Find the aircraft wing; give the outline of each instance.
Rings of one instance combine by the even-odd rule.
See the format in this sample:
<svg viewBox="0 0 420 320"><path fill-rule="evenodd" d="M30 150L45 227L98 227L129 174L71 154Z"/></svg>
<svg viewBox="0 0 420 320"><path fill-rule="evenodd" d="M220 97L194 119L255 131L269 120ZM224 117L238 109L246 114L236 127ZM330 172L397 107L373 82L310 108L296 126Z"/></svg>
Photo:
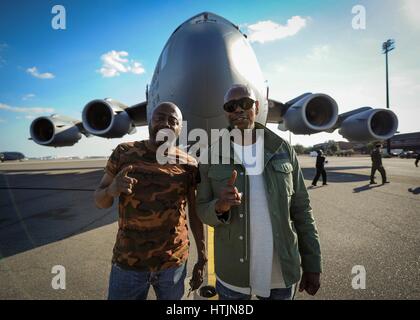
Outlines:
<svg viewBox="0 0 420 320"><path fill-rule="evenodd" d="M282 103L273 99L269 99L268 102L268 109L267 122L270 123L279 123L283 122L283 116L285 112L286 108L285 104Z"/></svg>
<svg viewBox="0 0 420 320"><path fill-rule="evenodd" d="M89 102L84 108L82 114L82 120L78 120L65 116L55 114L36 118L31 124L30 131L31 139L38 144L46 146L60 147L73 145L79 141L82 135L89 136L94 135L106 138L119 138L127 134L133 134L136 130L136 126L147 125L147 102L142 102L131 106L127 106L114 99L107 98L105 99L97 99Z"/></svg>
<svg viewBox="0 0 420 320"><path fill-rule="evenodd" d="M267 122L278 123L278 128L284 131L289 130L295 134L311 134L323 131L331 133L338 129L342 136L350 141L358 142L381 141L391 138L397 130L398 126L398 119L396 115L388 109L365 107L358 108L338 115L338 106L334 99L324 94L318 94L306 93L285 103L282 103L269 98Z"/></svg>

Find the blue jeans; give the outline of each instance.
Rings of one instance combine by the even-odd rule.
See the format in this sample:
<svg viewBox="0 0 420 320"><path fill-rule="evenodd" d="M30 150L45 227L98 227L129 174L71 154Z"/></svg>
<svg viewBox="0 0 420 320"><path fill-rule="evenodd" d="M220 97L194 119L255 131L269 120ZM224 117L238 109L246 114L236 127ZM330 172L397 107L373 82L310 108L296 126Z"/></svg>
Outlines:
<svg viewBox="0 0 420 320"><path fill-rule="evenodd" d="M219 281L216 281L216 290L219 296L219 300L250 300L252 295L237 292L230 289L221 284ZM287 288L283 288L271 289L269 297L263 297L257 296L258 299L263 300L292 300L294 296L294 291L295 285Z"/></svg>
<svg viewBox="0 0 420 320"><path fill-rule="evenodd" d="M158 300L180 300L184 293L184 282L186 275L186 264L181 265L180 267L167 269L156 272L143 272L124 269L113 263L110 275L108 297L109 300L146 300L150 286L151 284L155 291Z"/></svg>

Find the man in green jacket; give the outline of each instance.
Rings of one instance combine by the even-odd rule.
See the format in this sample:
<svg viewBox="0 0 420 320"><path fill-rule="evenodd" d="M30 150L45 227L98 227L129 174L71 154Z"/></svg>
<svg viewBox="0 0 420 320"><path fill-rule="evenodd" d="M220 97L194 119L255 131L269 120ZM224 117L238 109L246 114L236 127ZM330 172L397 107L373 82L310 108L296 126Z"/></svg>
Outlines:
<svg viewBox="0 0 420 320"><path fill-rule="evenodd" d="M216 289L220 299L250 299L253 294L262 299L293 299L296 286L300 279L299 290L315 295L320 286L321 257L319 240L303 176L294 151L285 141L255 120L259 110L259 104L251 88L243 85L233 85L226 94L223 107L230 124L229 128L221 136L218 142L228 138L229 148L221 148L219 143L214 143L207 151L209 162L200 164L201 182L198 187L197 202L197 212L201 220L214 228L214 245L216 284ZM237 131L242 139L231 141Z"/></svg>

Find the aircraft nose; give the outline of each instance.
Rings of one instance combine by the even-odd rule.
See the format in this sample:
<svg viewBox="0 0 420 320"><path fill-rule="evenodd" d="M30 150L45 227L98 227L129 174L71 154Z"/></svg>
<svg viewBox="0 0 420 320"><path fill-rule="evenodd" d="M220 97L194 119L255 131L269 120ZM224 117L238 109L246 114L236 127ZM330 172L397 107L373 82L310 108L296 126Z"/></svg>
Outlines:
<svg viewBox="0 0 420 320"><path fill-rule="evenodd" d="M170 90L161 90L169 93L169 97L160 97L160 100L169 100L176 101L182 108L185 118L188 119L188 115L205 118L212 118L220 116L222 108L224 94L232 84L232 80L228 58L226 37L229 33L228 26L212 22L186 25L173 35L162 53L160 69L159 84L160 88L166 88Z"/></svg>

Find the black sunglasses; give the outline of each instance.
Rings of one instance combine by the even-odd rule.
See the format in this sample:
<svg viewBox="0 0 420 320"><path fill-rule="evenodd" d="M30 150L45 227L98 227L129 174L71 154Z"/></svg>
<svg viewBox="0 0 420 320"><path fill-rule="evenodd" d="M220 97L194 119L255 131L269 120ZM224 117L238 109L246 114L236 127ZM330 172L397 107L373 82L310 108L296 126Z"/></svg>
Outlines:
<svg viewBox="0 0 420 320"><path fill-rule="evenodd" d="M248 97L246 97L236 100L231 100L227 102L223 105L223 108L225 111L230 113L235 111L237 106L238 106L244 110L248 110L252 108L255 101L252 99Z"/></svg>

